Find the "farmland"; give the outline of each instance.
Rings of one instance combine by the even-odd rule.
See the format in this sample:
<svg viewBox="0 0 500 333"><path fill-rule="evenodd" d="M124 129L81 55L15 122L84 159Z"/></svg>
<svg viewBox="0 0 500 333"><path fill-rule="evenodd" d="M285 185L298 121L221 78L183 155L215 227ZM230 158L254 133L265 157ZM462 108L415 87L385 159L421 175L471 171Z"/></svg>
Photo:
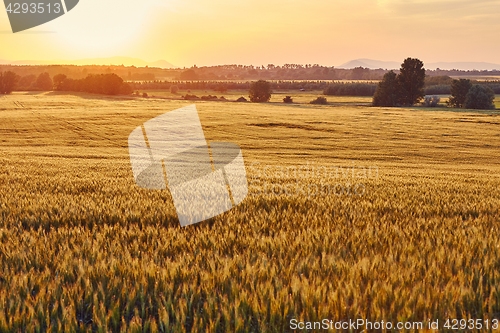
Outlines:
<svg viewBox="0 0 500 333"><path fill-rule="evenodd" d="M249 183L249 195L238 207L208 221L185 228L180 228L169 191L149 191L134 185L126 144L129 133L148 119L191 103L167 98L169 93L147 92L162 98L109 98L83 94L17 93L0 98L0 332L72 331L157 332L289 332L291 319L314 321L359 319L394 321L420 321L453 318L493 320L500 318L500 113L440 108L372 108L367 98L329 97L330 106L307 105L317 94L307 92L293 95L296 105L279 103L286 93L274 95L271 103L196 102L207 141L231 141L242 147Z"/></svg>

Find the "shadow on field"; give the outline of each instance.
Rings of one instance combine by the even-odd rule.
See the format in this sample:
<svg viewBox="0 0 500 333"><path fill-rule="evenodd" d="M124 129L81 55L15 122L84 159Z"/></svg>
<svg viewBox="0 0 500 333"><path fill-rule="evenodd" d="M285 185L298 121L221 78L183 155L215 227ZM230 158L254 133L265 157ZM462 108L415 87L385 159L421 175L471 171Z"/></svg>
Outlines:
<svg viewBox="0 0 500 333"><path fill-rule="evenodd" d="M104 95L87 93L73 92L52 91L45 94L48 96L72 96L79 97L83 99L94 100L112 101L121 100L132 100L136 99L136 98L132 96L120 95Z"/></svg>

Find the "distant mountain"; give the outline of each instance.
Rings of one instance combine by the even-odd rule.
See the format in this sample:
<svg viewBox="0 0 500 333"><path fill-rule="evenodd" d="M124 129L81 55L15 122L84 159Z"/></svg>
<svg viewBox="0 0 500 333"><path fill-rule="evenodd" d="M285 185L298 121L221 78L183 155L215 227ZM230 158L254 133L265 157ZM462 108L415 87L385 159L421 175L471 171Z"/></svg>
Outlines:
<svg viewBox="0 0 500 333"><path fill-rule="evenodd" d="M164 60L160 60L153 62L148 62L141 59L136 58L124 57L112 57L108 58L95 58L91 59L69 60L62 60L40 61L35 60L13 61L0 60L0 64L21 65L91 65L118 65L142 67L172 68L176 67L170 63Z"/></svg>
<svg viewBox="0 0 500 333"><path fill-rule="evenodd" d="M381 61L369 59L355 59L357 60L352 60L339 66L335 66L338 68L351 69L357 67L361 67L373 69L399 69L400 67L401 62L389 61Z"/></svg>
<svg viewBox="0 0 500 333"><path fill-rule="evenodd" d="M427 63L426 64L424 60L424 68L434 70L438 68L444 70L450 70L454 69L463 70L500 70L500 64L489 63L485 62L443 62ZM338 68L351 69L357 67L361 67L373 69L399 69L402 62L388 61L381 61L369 59L355 59L336 67Z"/></svg>

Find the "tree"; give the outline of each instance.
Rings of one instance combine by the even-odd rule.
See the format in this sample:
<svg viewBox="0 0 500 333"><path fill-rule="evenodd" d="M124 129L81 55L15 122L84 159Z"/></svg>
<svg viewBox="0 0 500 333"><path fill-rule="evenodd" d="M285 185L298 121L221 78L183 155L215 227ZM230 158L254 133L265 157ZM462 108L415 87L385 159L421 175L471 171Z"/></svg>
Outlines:
<svg viewBox="0 0 500 333"><path fill-rule="evenodd" d="M425 70L423 67L423 62L418 59L414 58L406 58L401 66L400 71L398 78L400 89L400 103L403 105L409 106L413 105L419 101L420 99L424 97Z"/></svg>
<svg viewBox="0 0 500 333"><path fill-rule="evenodd" d="M172 85L170 88L170 92L173 94L177 94L179 90L178 86L176 85Z"/></svg>
<svg viewBox="0 0 500 333"><path fill-rule="evenodd" d="M452 97L449 100L449 104L454 107L460 108L464 107L467 94L472 86L470 79L461 79L459 80L453 80L451 84L451 93Z"/></svg>
<svg viewBox="0 0 500 333"><path fill-rule="evenodd" d="M31 89L33 85L36 80L37 76L33 74L28 74L30 75L23 76L20 78L16 86L18 90L23 90L27 91Z"/></svg>
<svg viewBox="0 0 500 333"><path fill-rule="evenodd" d="M13 91L19 78L14 72L8 71L4 73L0 72L0 94L9 94Z"/></svg>
<svg viewBox="0 0 500 333"><path fill-rule="evenodd" d="M96 93L102 93L108 95L116 95L120 94L120 92L124 83L123 79L117 75L113 73L109 74L104 74L100 77L101 81L101 90Z"/></svg>
<svg viewBox="0 0 500 333"><path fill-rule="evenodd" d="M249 97L251 102L267 102L270 100L271 96L271 87L269 82L263 80L259 80L251 84L249 92Z"/></svg>
<svg viewBox="0 0 500 333"><path fill-rule="evenodd" d="M291 104L289 103L293 103L293 98L290 96L285 96L287 97L283 98L283 102L286 103Z"/></svg>
<svg viewBox="0 0 500 333"><path fill-rule="evenodd" d="M367 74L369 74L369 68L364 68L360 66L358 67L356 67L351 70L351 78L354 80L358 80L365 79Z"/></svg>
<svg viewBox="0 0 500 333"><path fill-rule="evenodd" d="M64 82L67 78L68 77L64 74L58 74L53 77L53 88L58 91L62 90Z"/></svg>
<svg viewBox="0 0 500 333"><path fill-rule="evenodd" d="M482 85L473 85L469 90L466 96L464 106L469 109L496 109L493 102L495 95L493 91L490 87Z"/></svg>
<svg viewBox="0 0 500 333"><path fill-rule="evenodd" d="M194 69L190 69L183 71L180 75L180 80L198 80L199 76L198 75Z"/></svg>
<svg viewBox="0 0 500 333"><path fill-rule="evenodd" d="M39 90L45 91L49 91L53 89L53 83L51 78L50 77L49 73L45 72L40 74L35 82L35 88Z"/></svg>
<svg viewBox="0 0 500 333"><path fill-rule="evenodd" d="M392 70L385 74L382 80L378 85L373 98L373 106L395 106L399 104L400 98L400 90L399 81L396 74Z"/></svg>

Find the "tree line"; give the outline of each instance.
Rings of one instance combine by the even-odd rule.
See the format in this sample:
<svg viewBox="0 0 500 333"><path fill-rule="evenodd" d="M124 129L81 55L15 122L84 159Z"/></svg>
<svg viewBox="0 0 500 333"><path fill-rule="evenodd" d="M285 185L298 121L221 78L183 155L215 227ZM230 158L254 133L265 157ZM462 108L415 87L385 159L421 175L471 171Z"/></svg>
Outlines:
<svg viewBox="0 0 500 333"><path fill-rule="evenodd" d="M48 72L41 73L37 76L21 77L10 70L6 72L0 72L0 94L9 94L15 90L28 90L49 91L53 90L60 91L83 92L108 95L117 95L119 94L128 95L132 93L132 88L120 77L114 73L108 74L90 74L86 77L81 79L75 79L69 78L64 74L58 74L51 78Z"/></svg>
<svg viewBox="0 0 500 333"><path fill-rule="evenodd" d="M133 91L131 87L120 77L113 73L111 74L89 74L86 78L80 79L72 79L63 74L54 75L53 82L54 90L59 91L85 92L89 93L109 95L130 95Z"/></svg>
<svg viewBox="0 0 500 333"><path fill-rule="evenodd" d="M206 81L234 80L247 81L255 81L261 79L270 81L283 80L305 80L312 81L321 80L325 81L340 80L381 80L383 75L389 71L385 69L371 69L360 67L349 69L336 68L332 66L323 66L316 64L286 64L281 66L272 64L258 66L248 65L236 65L207 66L201 67L193 66L189 68L174 68L166 69L162 68L115 65L104 66L98 65L87 65L83 66L71 65L46 65L22 66L0 65L0 71L11 71L20 76L20 81L27 81L35 79L41 73L47 72L52 77L58 74L62 74L74 79L84 79L90 74L115 74L127 81L154 81L158 80L177 81L195 80ZM425 71L428 76L500 76L500 71L480 71L446 70L437 69Z"/></svg>
<svg viewBox="0 0 500 333"><path fill-rule="evenodd" d="M424 105L429 106L436 106L439 102L439 96L425 96L424 88L426 75L424 65L421 60L414 58L407 58L402 63L398 75L393 70L386 73L376 89L372 102L374 106L384 106L388 107L397 106L411 106L419 102L424 98ZM436 83L449 82L449 88L451 96L447 104L452 107L475 109L495 109L494 103L495 93L493 89L487 85L483 84L472 84L471 80L465 79L454 80L450 78L451 82L446 78L435 79Z"/></svg>

